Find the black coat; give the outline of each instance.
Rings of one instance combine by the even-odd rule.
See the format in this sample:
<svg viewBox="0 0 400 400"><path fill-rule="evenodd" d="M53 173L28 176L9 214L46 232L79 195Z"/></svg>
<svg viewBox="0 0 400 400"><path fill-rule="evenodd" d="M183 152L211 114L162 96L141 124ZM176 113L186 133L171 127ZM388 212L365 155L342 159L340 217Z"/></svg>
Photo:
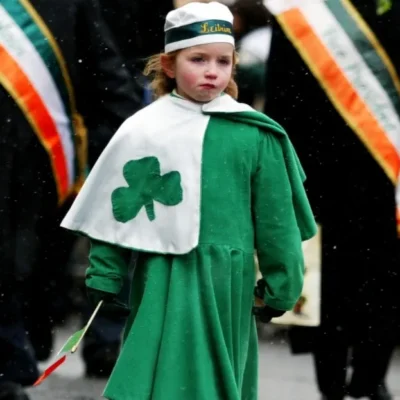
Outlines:
<svg viewBox="0 0 400 400"><path fill-rule="evenodd" d="M97 0L31 0L32 4L50 29L58 44L66 62L72 81L77 102L78 111L83 115L89 134L91 163L93 163L122 121L139 109L141 104L134 81L123 64L120 52L112 38L108 29L102 18ZM0 100L3 105L5 101L14 102L0 87ZM0 108L0 124L4 123L6 117ZM17 111L14 121L21 119L21 114Z"/></svg>
<svg viewBox="0 0 400 400"><path fill-rule="evenodd" d="M394 187L381 168L355 134L345 123L284 33L274 20L274 30L267 74L267 97L266 112L285 127L298 153L308 178L306 184L312 207L322 228L322 324L335 326L348 324L354 328L359 320L381 321L388 326L399 318L400 294L400 268L399 245L396 232ZM393 0L393 9L382 16L376 16L376 1L356 0L354 4L378 37L400 74L400 54L398 50L400 33L400 3Z"/></svg>
<svg viewBox="0 0 400 400"><path fill-rule="evenodd" d="M101 17L97 0L31 0L32 5L38 12L53 34L65 59L73 84L78 110L83 116L88 129L90 166L92 165L122 122L141 107L141 102L136 93L135 83L127 69L123 67L123 61ZM54 213L57 206L57 194L48 155L21 111L10 95L0 85L0 257L1 271L22 274L29 271L30 265L34 264L38 246L48 225L54 218Z"/></svg>

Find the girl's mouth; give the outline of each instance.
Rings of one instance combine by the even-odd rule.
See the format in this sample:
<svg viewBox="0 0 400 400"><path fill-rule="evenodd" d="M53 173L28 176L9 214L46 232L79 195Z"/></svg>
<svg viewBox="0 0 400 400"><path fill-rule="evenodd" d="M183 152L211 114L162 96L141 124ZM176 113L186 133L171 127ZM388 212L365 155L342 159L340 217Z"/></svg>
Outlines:
<svg viewBox="0 0 400 400"><path fill-rule="evenodd" d="M206 89L215 89L216 86L212 84L203 84L199 86L203 88Z"/></svg>

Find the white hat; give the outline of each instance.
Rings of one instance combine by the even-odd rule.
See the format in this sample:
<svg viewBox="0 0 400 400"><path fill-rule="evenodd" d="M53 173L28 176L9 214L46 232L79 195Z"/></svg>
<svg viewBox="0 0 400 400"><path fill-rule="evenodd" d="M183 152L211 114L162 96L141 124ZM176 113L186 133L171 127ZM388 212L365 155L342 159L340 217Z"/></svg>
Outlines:
<svg viewBox="0 0 400 400"><path fill-rule="evenodd" d="M191 2L168 13L164 27L165 35L165 52L168 53L181 49L203 44L223 42L232 44L234 47L233 26L233 16L229 8L222 4L215 2L205 3Z"/></svg>

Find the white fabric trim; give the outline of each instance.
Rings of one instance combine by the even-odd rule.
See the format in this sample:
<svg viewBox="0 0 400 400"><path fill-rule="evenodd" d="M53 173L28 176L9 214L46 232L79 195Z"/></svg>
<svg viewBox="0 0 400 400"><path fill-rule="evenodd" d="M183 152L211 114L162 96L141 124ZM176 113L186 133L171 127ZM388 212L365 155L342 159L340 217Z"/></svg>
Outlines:
<svg viewBox="0 0 400 400"><path fill-rule="evenodd" d="M212 101L203 105L202 108L203 112L207 113L227 113L248 112L255 112L255 110L250 106L244 103L240 103L235 100L230 96L226 94L218 97Z"/></svg>
<svg viewBox="0 0 400 400"><path fill-rule="evenodd" d="M234 38L230 35L226 34L208 34L203 36L198 36L194 38L182 40L177 42L170 43L165 46L165 53L169 53L178 50L191 47L198 45L213 43L228 43L234 46L235 44Z"/></svg>
<svg viewBox="0 0 400 400"><path fill-rule="evenodd" d="M204 136L211 116L203 113L237 112L254 111L252 107L237 102L228 95L223 95L206 104L200 104L168 94L137 113L126 121L114 136L94 167L78 196L62 223L62 227L83 233L92 238L136 250L165 254L186 254L198 245L200 232L201 184L201 170ZM116 188L128 186L123 175L123 166L129 161L149 156L155 156L160 160L161 174L177 170L181 175L181 183L183 190L183 201L175 206L167 206L154 202L156 219L150 222L143 207L134 219L125 223L118 222L114 217L112 211L111 194Z"/></svg>
<svg viewBox="0 0 400 400"><path fill-rule="evenodd" d="M56 126L58 133L59 133L67 163L69 185L72 186L75 180L74 149L73 136L70 127L70 121L66 113L65 106L60 95L57 87L46 65L34 46L29 39L1 4L0 5L0 43L15 60L26 75L43 101Z"/></svg>

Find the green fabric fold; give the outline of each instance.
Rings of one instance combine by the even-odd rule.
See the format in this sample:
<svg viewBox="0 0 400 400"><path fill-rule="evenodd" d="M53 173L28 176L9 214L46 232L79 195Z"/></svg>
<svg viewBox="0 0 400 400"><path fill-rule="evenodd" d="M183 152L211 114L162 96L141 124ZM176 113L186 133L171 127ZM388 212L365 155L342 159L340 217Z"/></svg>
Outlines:
<svg viewBox="0 0 400 400"><path fill-rule="evenodd" d="M280 141L284 154L285 162L292 190L293 202L297 222L301 235L303 241L310 239L317 233L317 225L304 188L304 183L306 176L299 159L291 142L286 132L282 126L266 115L256 111L247 111L243 112L205 112L205 114L214 115L231 120L257 127L267 134L274 134Z"/></svg>

